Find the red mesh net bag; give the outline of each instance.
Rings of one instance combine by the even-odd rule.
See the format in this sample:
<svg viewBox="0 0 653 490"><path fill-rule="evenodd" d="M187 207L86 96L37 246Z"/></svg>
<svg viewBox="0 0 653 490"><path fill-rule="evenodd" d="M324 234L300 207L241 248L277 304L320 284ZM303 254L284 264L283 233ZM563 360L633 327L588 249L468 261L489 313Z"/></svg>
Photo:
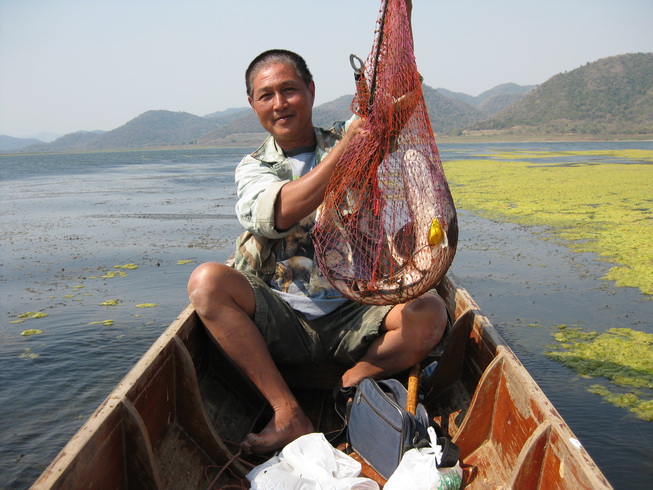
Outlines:
<svg viewBox="0 0 653 490"><path fill-rule="evenodd" d="M457 245L458 229L455 207L444 173L425 104L413 51L412 38L404 0L385 0L380 11L372 51L357 76L356 94L352 104L353 111L365 119L364 130L350 144L332 174L314 229L314 243L319 267L329 282L346 297L365 304L398 304L419 296L437 284L451 265Z"/></svg>

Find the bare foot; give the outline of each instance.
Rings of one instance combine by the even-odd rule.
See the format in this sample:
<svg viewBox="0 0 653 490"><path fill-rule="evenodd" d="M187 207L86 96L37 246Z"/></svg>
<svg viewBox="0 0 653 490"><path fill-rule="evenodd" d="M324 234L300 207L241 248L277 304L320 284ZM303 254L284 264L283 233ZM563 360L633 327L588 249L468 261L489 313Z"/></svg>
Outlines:
<svg viewBox="0 0 653 490"><path fill-rule="evenodd" d="M245 439L241 444L241 448L245 454L263 454L271 452L281 448L303 435L314 432L313 425L300 408L286 412L282 410L275 413L270 421L264 429L257 434L253 433L248 434Z"/></svg>

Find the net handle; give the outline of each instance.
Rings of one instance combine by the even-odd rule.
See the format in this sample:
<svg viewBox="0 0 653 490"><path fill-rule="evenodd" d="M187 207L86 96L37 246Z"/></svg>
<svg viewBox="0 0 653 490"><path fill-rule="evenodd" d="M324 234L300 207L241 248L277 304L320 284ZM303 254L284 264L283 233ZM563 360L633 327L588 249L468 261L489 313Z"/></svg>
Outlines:
<svg viewBox="0 0 653 490"><path fill-rule="evenodd" d="M408 380L407 399L407 403L406 410L413 415L415 415L416 411L418 396L420 369L421 367L419 363L418 363L411 369Z"/></svg>
<svg viewBox="0 0 653 490"><path fill-rule="evenodd" d="M382 43L383 43L383 38L385 22L385 18L387 13L388 5L389 0L384 0L383 5L382 12L380 20L380 28L378 40L376 47L375 61L373 70L371 83L370 90L369 107L373 106L376 84L377 72Z"/></svg>

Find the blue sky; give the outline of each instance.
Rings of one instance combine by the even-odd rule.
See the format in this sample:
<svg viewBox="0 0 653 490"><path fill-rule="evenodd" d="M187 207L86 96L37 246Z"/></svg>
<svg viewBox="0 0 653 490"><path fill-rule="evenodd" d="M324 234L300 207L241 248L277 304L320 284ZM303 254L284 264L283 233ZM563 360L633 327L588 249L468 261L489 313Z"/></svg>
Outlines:
<svg viewBox="0 0 653 490"><path fill-rule="evenodd" d="M79 130L112 130L147 110L160 109L189 112L198 115L247 105L242 74L250 60L263 50L276 47L295 50L305 57L316 79L316 105L354 91L348 56L354 52L364 59L370 51L380 0L242 0L238 1L206 0L0 0L0 134L22 137L44 132L63 134ZM502 83L539 84L558 73L570 70L604 57L632 52L653 52L653 0L414 0L413 22L416 60L427 85L475 95Z"/></svg>

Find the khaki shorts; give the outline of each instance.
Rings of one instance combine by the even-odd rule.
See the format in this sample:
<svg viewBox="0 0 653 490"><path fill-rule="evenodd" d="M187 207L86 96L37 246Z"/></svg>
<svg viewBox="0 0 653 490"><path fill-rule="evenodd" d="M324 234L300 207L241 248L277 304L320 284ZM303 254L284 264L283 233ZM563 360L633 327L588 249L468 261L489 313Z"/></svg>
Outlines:
<svg viewBox="0 0 653 490"><path fill-rule="evenodd" d="M352 366L365 354L371 342L380 335L380 325L393 305L382 306L364 305L349 301L325 316L312 320L307 320L303 314L294 310L284 301L263 281L254 275L241 271L253 288L256 301L254 321L257 327L262 334L273 358L276 362L295 363L315 363L334 362L346 366Z"/></svg>

